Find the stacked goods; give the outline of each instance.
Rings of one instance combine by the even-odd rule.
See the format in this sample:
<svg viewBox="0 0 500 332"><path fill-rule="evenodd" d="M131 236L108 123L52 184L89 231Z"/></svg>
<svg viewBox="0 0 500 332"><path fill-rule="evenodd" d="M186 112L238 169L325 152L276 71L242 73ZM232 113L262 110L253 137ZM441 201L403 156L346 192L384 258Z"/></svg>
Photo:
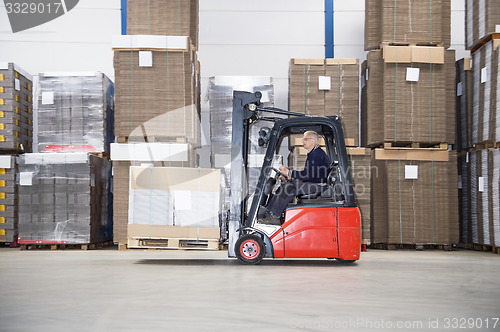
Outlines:
<svg viewBox="0 0 500 332"><path fill-rule="evenodd" d="M16 168L15 157L10 155L2 155L0 158L0 242L9 242L14 243L17 241L18 233L18 187L16 184L16 176L17 170Z"/></svg>
<svg viewBox="0 0 500 332"><path fill-rule="evenodd" d="M109 154L109 145L114 139L114 86L107 76L99 72L94 73L39 73L36 91L35 102L37 109L38 118L37 122L38 152L104 152Z"/></svg>
<svg viewBox="0 0 500 332"><path fill-rule="evenodd" d="M472 143L475 145L479 143L491 142L495 143L500 141L500 116L497 115L500 102L499 68L500 60L499 62L500 52L498 48L500 40L496 39L486 43L475 51L472 56L473 94L472 122L471 126L472 134Z"/></svg>
<svg viewBox="0 0 500 332"><path fill-rule="evenodd" d="M470 50L474 50L476 46L480 44L482 40L489 37L491 34L500 32L499 28L500 22L500 8L496 0L466 0L465 10L466 8L465 23L465 39L466 49Z"/></svg>
<svg viewBox="0 0 500 332"><path fill-rule="evenodd" d="M457 197L456 158L451 152L444 150L414 149L375 149L373 153L372 166L372 192L377 194L372 195L372 243L393 244L425 244L452 245L458 243L459 227L456 207L458 202Z"/></svg>
<svg viewBox="0 0 500 332"><path fill-rule="evenodd" d="M364 148L348 148L347 150L352 178L354 191L357 204L361 214L362 234L362 244L371 245L371 153L370 149Z"/></svg>
<svg viewBox="0 0 500 332"><path fill-rule="evenodd" d="M446 51L441 47L407 46L391 46L385 45L383 49L370 51L367 56L366 71L364 75L366 82L366 106L362 106L362 126L366 132L362 136L366 138L365 146L375 146L388 142L395 143L421 143L426 144L453 143L455 135L454 74L455 55L454 51Z"/></svg>
<svg viewBox="0 0 500 332"><path fill-rule="evenodd" d="M113 41L116 84L115 135L123 140L143 142L168 142L175 141L181 138L197 147L200 143L200 114L197 108L199 89L196 61L196 54L190 44L188 37L163 36L116 36Z"/></svg>
<svg viewBox="0 0 500 332"><path fill-rule="evenodd" d="M130 190L129 199L130 211L128 219L128 247L156 247L173 248L199 246L210 249L217 249L219 241L220 185L220 171L215 169L160 167L130 167Z"/></svg>
<svg viewBox="0 0 500 332"><path fill-rule="evenodd" d="M357 146L359 142L358 138L359 134L359 66L358 59L292 59L290 63L289 104L290 111L300 113L317 116L332 116L337 115L341 118L347 144L353 146Z"/></svg>
<svg viewBox="0 0 500 332"><path fill-rule="evenodd" d="M201 145L200 114L200 101L199 66L194 48L189 37L185 36L118 36L113 39L116 91L115 131L119 144L114 144L111 157L113 161L114 183L113 193L114 197L114 240L122 248L128 244L127 232L129 217L129 170L131 166L139 166L145 162L156 167L197 167L199 163L195 149Z"/></svg>
<svg viewBox="0 0 500 332"><path fill-rule="evenodd" d="M32 107L32 81L31 76L13 63L0 63L0 150L9 152L31 152L32 146L33 116Z"/></svg>
<svg viewBox="0 0 500 332"><path fill-rule="evenodd" d="M464 58L456 61L456 140L456 148L459 150L465 150L472 147L472 134L471 130L472 118L472 113L473 105L472 107L473 93L473 77L471 69L471 58Z"/></svg>
<svg viewBox="0 0 500 332"><path fill-rule="evenodd" d="M210 77L209 85L210 127L211 157L211 164L213 168L221 169L222 175L222 189L223 193L222 197L224 210L229 209L230 203L230 183L232 124L233 96L233 91L237 90L242 91L256 92L258 91L262 93L261 103L263 107L272 107L274 103L274 89L272 78L268 77L224 76ZM260 172L266 148L258 145L259 133L262 127L272 128L274 124L269 121L259 121L254 124L251 124L249 130L249 150L250 154L248 178L248 191L250 195L247 199L248 206L250 205ZM275 164L280 165L281 160L278 156ZM274 114L263 114L275 117L280 115Z"/></svg>
<svg viewBox="0 0 500 332"><path fill-rule="evenodd" d="M189 36L194 46L198 47L198 27L199 21L198 14L199 0L127 0L127 35L156 35L179 36Z"/></svg>
<svg viewBox="0 0 500 332"><path fill-rule="evenodd" d="M457 160L458 174L458 183L459 205L460 238L460 243L472 243L471 216L471 191L470 189L472 184L470 180L471 173L471 169L469 161L470 155L467 153L459 152Z"/></svg>
<svg viewBox="0 0 500 332"><path fill-rule="evenodd" d="M112 225L109 217L110 207L110 192L109 188L111 175L110 163L105 159L86 153L36 153L20 155L17 159L19 167L19 244L85 244L105 242L112 239Z"/></svg>
<svg viewBox="0 0 500 332"><path fill-rule="evenodd" d="M127 231L129 204L129 174L131 166L139 166L144 163L150 164L156 167L197 167L199 163L196 152L189 143L146 143L124 144L113 143L111 146L111 159L113 164L113 234L115 242L121 243L123 246L127 241Z"/></svg>
<svg viewBox="0 0 500 332"><path fill-rule="evenodd" d="M468 185L470 189L466 192L462 192L463 195L467 195L468 205L462 204L461 208L464 215L467 214L462 229L462 241L465 243L493 246L498 246L500 243L500 208L499 210L500 190L499 186L500 180L500 149L485 149L466 153L463 162L462 169L469 174ZM462 183L464 183L463 174L462 176Z"/></svg>
<svg viewBox="0 0 500 332"><path fill-rule="evenodd" d="M401 43L433 45L440 45L446 48L450 47L451 39L451 0L414 1L410 0L365 0L365 50L370 50L379 48L381 43Z"/></svg>

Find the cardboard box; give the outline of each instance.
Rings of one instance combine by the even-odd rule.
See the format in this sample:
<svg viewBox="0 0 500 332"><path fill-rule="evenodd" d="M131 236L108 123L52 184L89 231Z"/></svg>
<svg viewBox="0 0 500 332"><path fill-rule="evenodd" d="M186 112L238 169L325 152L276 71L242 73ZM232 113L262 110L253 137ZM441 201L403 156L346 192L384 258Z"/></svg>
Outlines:
<svg viewBox="0 0 500 332"><path fill-rule="evenodd" d="M409 143L413 142L431 144L447 143L452 144L455 140L455 99L454 68L455 59L454 51L445 51L445 64L413 63L396 63L384 62L382 49L368 52L367 61L362 74L363 80L362 103L361 111L363 146L377 146L386 142Z"/></svg>
<svg viewBox="0 0 500 332"><path fill-rule="evenodd" d="M447 161L397 160L383 160L375 157L375 151L371 169L372 191L372 225L371 234L373 243L400 244L440 244L449 245L458 243L459 237L457 184L456 169L457 165L454 156Z"/></svg>
<svg viewBox="0 0 500 332"><path fill-rule="evenodd" d="M494 0L483 0L479 1L467 0L465 6L465 45L467 50L473 50L485 39L492 34L500 32L499 30L500 16L500 9L497 2Z"/></svg>
<svg viewBox="0 0 500 332"><path fill-rule="evenodd" d="M129 0L127 4L127 35L157 35L180 36L190 36L194 46L198 47L199 13L199 0L186 0L174 1L150 0L146 2L138 0Z"/></svg>
<svg viewBox="0 0 500 332"><path fill-rule="evenodd" d="M129 142L172 142L182 137L194 146L200 146L201 140L199 97L200 90L196 53L190 46L189 37L163 36L121 36L114 39L114 64L117 88L115 94L116 105L115 110L115 130L116 136L124 138Z"/></svg>
<svg viewBox="0 0 500 332"><path fill-rule="evenodd" d="M451 43L451 0L435 0L431 2L404 0L400 1L386 0L365 0L365 51L378 49L382 43L433 44L442 46L448 48Z"/></svg>
<svg viewBox="0 0 500 332"><path fill-rule="evenodd" d="M350 144L357 146L359 141L359 59L290 59L289 105L290 111L317 116L330 116L337 115L341 118L345 137Z"/></svg>
<svg viewBox="0 0 500 332"><path fill-rule="evenodd" d="M219 227L220 199L220 171L212 169L174 168L168 167L137 167L131 166L130 172L129 217L129 224L165 225L170 226L188 226Z"/></svg>

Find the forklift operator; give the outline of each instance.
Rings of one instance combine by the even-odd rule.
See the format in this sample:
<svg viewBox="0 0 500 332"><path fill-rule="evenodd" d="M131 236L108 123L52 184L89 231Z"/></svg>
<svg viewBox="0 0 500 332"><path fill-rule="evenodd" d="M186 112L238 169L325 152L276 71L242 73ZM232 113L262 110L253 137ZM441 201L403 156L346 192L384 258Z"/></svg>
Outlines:
<svg viewBox="0 0 500 332"><path fill-rule="evenodd" d="M304 147L308 152L304 170L300 171L290 170L283 165L279 167L280 172L287 176L287 181L280 186L276 193L271 199L267 207L267 217L274 218L279 218L284 211L286 207L292 200L295 196L305 194L312 194L320 192L324 189L324 184L326 184L330 166L330 160L326 153L320 148L318 143L319 139L319 135L314 131L306 131L303 136L302 141Z"/></svg>

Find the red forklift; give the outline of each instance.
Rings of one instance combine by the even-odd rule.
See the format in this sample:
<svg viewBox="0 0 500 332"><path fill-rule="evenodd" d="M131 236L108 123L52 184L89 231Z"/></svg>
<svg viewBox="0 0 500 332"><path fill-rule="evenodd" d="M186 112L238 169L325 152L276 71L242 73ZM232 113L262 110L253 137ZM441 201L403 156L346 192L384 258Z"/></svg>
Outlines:
<svg viewBox="0 0 500 332"><path fill-rule="evenodd" d="M361 248L361 228L360 213L355 200L349 164L341 122L337 116L317 117L275 108L261 106L262 93L258 92L233 91L233 97L230 204L228 231L229 236L228 257L237 257L239 261L245 264L260 264L264 258L318 258L335 259L344 263L352 263L359 259ZM327 184L323 186L322 191L314 194L298 196L288 206L276 224L263 223L259 221L259 216L270 200L277 187L286 178L272 163L280 147L285 145L292 135L301 134L310 130L316 131L324 140L326 151L331 161ZM251 203L247 204L248 191L249 139L249 128L256 125L262 120L275 123L272 127L262 127L259 131L258 145L267 148Z"/></svg>

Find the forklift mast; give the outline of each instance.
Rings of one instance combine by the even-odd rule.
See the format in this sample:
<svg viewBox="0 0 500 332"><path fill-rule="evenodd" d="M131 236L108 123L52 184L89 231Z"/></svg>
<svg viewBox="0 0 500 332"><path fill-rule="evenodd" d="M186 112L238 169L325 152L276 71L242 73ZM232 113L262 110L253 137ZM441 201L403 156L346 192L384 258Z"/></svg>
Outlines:
<svg viewBox="0 0 500 332"><path fill-rule="evenodd" d="M333 135L324 138L330 141L328 146L331 150L328 155L335 154L333 146L335 146L339 169L343 178L345 195L344 206L356 206L353 192L348 160L341 124L338 117L313 117L300 113L296 113L276 108L260 107L260 100L263 95L259 92L252 93L243 91L233 91L232 131L231 159L230 178L230 207L228 231L229 232L228 257L235 257L235 244L239 236L238 232L240 228L250 226L256 217L262 195L262 188L271 171L272 163L276 146L277 146L282 132L288 128L295 127L311 128L315 126L329 128ZM249 141L249 130L250 124L259 120L267 120L275 123L268 138L268 145L253 201L249 211L245 211L247 192ZM266 112L295 117L286 119L280 118L259 118L258 112ZM335 143L331 138L334 137Z"/></svg>

